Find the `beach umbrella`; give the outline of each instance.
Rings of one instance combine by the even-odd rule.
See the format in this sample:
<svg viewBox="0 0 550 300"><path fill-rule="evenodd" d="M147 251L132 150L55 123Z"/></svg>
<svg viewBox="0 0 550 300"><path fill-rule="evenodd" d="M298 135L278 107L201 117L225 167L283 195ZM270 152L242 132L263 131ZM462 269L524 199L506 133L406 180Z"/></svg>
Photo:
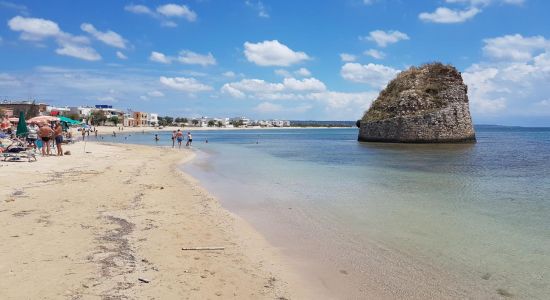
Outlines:
<svg viewBox="0 0 550 300"><path fill-rule="evenodd" d="M19 122L19 118L13 117L7 119L10 121L8 122L17 123Z"/></svg>
<svg viewBox="0 0 550 300"><path fill-rule="evenodd" d="M58 121L59 119L58 117L48 116L39 116L32 118L27 121L30 123L45 123L49 122Z"/></svg>
<svg viewBox="0 0 550 300"><path fill-rule="evenodd" d="M27 135L28 131L27 125L26 125L24 112L20 111L19 121L16 132L16 136L20 137L24 137Z"/></svg>
<svg viewBox="0 0 550 300"><path fill-rule="evenodd" d="M77 125L82 123L80 122L67 117L63 116L60 116L58 117L61 122L63 122L73 125Z"/></svg>

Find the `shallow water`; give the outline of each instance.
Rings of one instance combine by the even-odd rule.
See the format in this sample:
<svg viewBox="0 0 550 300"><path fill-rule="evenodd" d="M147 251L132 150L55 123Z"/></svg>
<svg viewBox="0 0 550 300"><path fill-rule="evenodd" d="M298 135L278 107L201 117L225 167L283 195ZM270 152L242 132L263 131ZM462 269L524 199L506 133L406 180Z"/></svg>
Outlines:
<svg viewBox="0 0 550 300"><path fill-rule="evenodd" d="M517 298L546 299L550 291L550 128L521 128L484 126L476 128L478 143L474 145L410 145L357 143L357 129L319 129L200 131L194 132L194 148L198 154L198 158L183 168L195 177L229 209L247 219L307 272L342 298L362 296L369 289L401 290L395 296L493 296L512 295ZM136 134L125 137L120 135L115 140L133 143L154 144L152 134ZM169 133L162 133L159 145L170 145ZM413 289L442 290L433 294L416 291L409 293ZM389 272L391 279L376 275Z"/></svg>

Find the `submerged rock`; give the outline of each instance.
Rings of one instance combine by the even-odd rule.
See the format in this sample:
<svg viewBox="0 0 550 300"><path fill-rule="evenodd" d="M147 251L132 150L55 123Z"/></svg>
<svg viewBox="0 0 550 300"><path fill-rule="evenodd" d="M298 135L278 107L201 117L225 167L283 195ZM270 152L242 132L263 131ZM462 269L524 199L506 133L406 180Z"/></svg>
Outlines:
<svg viewBox="0 0 550 300"><path fill-rule="evenodd" d="M359 141L372 142L427 143L475 143L475 134L469 110L469 103L467 93L467 87L463 82L461 74L452 66L439 63L433 63L417 67L413 67L397 75L379 95L360 121Z"/></svg>

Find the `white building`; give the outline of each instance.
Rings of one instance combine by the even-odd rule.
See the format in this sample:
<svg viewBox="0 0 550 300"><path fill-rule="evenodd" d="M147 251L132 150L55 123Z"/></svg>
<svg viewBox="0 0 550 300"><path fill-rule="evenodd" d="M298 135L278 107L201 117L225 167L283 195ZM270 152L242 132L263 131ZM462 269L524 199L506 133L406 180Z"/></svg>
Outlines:
<svg viewBox="0 0 550 300"><path fill-rule="evenodd" d="M243 126L247 126L251 124L251 123L250 119L240 116L242 117L235 117L230 119L230 122L234 123L237 122L241 121L241 122Z"/></svg>
<svg viewBox="0 0 550 300"><path fill-rule="evenodd" d="M148 116L148 125L151 126L158 126L158 114L156 113L149 113Z"/></svg>

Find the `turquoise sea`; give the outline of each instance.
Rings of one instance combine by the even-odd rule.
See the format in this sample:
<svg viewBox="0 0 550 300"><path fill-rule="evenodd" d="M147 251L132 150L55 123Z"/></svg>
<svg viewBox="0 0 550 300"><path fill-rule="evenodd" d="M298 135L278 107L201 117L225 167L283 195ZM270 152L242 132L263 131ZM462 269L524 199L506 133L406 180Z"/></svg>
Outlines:
<svg viewBox="0 0 550 300"><path fill-rule="evenodd" d="M550 295L550 128L532 128L489 126L477 126L476 130L478 142L472 145L415 145L358 143L356 128L330 129L229 130L195 131L192 149L198 154L196 159L181 167L221 201L222 205L251 223L274 245L280 248L306 277L338 298L360 298L367 295L383 295L393 298L493 298L548 299ZM162 131L159 142L155 143L152 133L104 137L105 141L171 146L170 133Z"/></svg>

